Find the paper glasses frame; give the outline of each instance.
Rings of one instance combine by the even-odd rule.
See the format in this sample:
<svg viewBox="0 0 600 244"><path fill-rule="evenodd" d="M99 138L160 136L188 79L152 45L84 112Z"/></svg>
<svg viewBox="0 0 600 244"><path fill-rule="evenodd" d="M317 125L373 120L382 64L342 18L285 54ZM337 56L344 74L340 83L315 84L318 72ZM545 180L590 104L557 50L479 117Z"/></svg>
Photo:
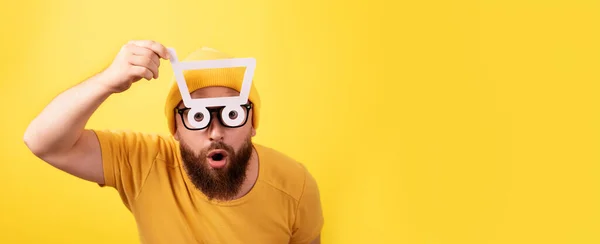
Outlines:
<svg viewBox="0 0 600 244"><path fill-rule="evenodd" d="M208 60L186 61L179 61L176 52L174 48L167 48L170 56L170 61L176 81L180 91L184 106L191 109L188 113L188 119L191 127L198 128L203 128L207 126L211 119L207 119L199 122L194 119L195 114L200 113L210 117L208 107L220 106L224 107L221 112L221 117L226 124L232 126L238 125L244 122L248 116L243 109L242 105L247 104L256 65L256 60L253 58L237 58ZM232 68L235 67L246 67L239 96L235 96L208 98L192 98L183 74L185 70L211 69L214 68ZM239 116L234 119L230 119L227 115L234 110Z"/></svg>

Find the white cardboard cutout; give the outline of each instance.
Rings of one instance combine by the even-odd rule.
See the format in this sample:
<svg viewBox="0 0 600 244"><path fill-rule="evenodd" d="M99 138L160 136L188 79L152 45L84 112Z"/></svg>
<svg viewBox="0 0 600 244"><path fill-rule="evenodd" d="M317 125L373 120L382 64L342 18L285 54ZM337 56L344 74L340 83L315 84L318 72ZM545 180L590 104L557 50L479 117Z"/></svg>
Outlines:
<svg viewBox="0 0 600 244"><path fill-rule="evenodd" d="M205 127L212 119L205 119L199 122L193 118L198 113L204 114L204 118L211 118L206 107L224 106L221 116L224 123L230 126L236 126L240 124L245 120L247 115L240 105L247 104L253 78L256 62L255 58L237 58L210 60L182 61L178 60L175 50L172 48L167 48L170 56L170 62L172 66L174 75L181 94L184 105L191 109L188 113L188 120L191 126L197 128ZM183 74L185 70L211 69L216 68L232 68L235 67L246 67L239 96L220 97L210 98L192 98ZM238 116L233 119L226 115L233 111L237 112Z"/></svg>

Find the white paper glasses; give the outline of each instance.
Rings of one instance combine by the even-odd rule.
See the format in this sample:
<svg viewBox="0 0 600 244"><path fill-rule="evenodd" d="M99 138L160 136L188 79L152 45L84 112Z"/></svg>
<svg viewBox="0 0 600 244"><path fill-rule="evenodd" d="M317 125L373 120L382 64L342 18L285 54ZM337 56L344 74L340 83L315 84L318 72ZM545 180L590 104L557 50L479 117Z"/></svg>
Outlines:
<svg viewBox="0 0 600 244"><path fill-rule="evenodd" d="M190 130L201 130L207 128L212 120L212 114L215 113L223 126L231 128L236 128L242 126L247 122L249 113L253 105L248 100L255 68L256 62L254 58L237 58L210 60L186 61L179 62L174 48L168 48L170 56L170 60L175 78L180 91L185 108L181 109L175 108L175 112L180 115L185 127ZM190 92L186 83L184 75L185 70L211 69L218 68L232 68L234 67L246 67L239 96L207 98L191 98Z"/></svg>

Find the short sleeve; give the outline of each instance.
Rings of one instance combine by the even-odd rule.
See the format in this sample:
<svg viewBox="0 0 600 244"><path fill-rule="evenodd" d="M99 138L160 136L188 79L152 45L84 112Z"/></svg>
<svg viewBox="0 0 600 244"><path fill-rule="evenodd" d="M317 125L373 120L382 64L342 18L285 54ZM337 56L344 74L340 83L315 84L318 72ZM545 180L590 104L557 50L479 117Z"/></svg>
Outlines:
<svg viewBox="0 0 600 244"><path fill-rule="evenodd" d="M291 243L309 243L319 236L323 227L324 221L322 207L320 199L320 195L316 180L313 177L308 171L306 171L305 180L302 194L299 199L293 229Z"/></svg>
<svg viewBox="0 0 600 244"><path fill-rule="evenodd" d="M104 177L105 183L100 187L111 187L116 189L119 193L125 205L129 208L144 184L144 182L152 167L159 152L161 141L159 136L128 131L94 130L100 144Z"/></svg>

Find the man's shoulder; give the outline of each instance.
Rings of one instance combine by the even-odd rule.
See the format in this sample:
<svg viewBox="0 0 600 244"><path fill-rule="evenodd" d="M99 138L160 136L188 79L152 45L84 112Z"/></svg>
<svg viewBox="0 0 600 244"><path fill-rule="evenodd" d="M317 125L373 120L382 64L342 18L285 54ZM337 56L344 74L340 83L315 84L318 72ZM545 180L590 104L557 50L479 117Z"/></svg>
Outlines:
<svg viewBox="0 0 600 244"><path fill-rule="evenodd" d="M258 178L263 182L278 190L283 192L296 200L299 200L307 184L312 185L310 182L314 181L314 179L306 167L303 163L285 153L270 147L259 144L254 144L259 154L259 167L263 167L259 170L263 175Z"/></svg>

